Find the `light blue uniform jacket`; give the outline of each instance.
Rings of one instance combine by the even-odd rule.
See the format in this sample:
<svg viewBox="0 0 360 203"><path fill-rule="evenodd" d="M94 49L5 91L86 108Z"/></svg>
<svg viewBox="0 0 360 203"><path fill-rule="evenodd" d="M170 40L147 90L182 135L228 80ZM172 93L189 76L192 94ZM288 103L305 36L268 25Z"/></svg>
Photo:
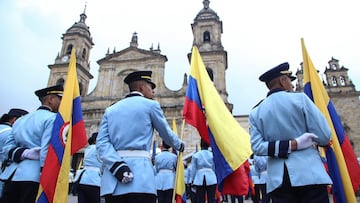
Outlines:
<svg viewBox="0 0 360 203"><path fill-rule="evenodd" d="M80 183L80 184L96 186L100 187L101 179L101 170L102 164L97 154L96 146L97 145L93 144L86 147L84 154L83 167L84 165L84 171L81 178Z"/></svg>
<svg viewBox="0 0 360 203"><path fill-rule="evenodd" d="M191 176L192 184L195 185L199 186L203 185L204 178L206 181L206 185L212 185L217 184L217 180L215 172L215 167L213 159L213 153L208 150L201 150L193 154L191 164L191 168L190 173L191 171Z"/></svg>
<svg viewBox="0 0 360 203"><path fill-rule="evenodd" d="M267 170L267 157L265 156L256 156L255 154L254 159L253 163L254 161L255 170L258 172L262 172Z"/></svg>
<svg viewBox="0 0 360 203"><path fill-rule="evenodd" d="M10 124L9 124L4 123L0 124L0 166L7 157L8 156L4 153L3 148L5 144L7 138L10 134L12 129L10 125ZM0 184L0 198L2 195L3 184L1 181ZM0 169L0 174L2 173Z"/></svg>
<svg viewBox="0 0 360 203"><path fill-rule="evenodd" d="M267 184L267 192L271 192L280 186L282 182L285 164L287 168L292 186L301 186L313 184L333 184L323 165L318 151L312 147L302 150L291 152L287 158L281 158L268 155L269 142L273 141L288 140L294 139L306 132L315 133L319 138L315 140L321 147L329 143L331 135L329 127L325 118L311 100L303 93L299 93L280 91L270 95L258 106L252 110L249 116L252 149L255 155L269 156L267 168L268 179Z"/></svg>
<svg viewBox="0 0 360 203"><path fill-rule="evenodd" d="M101 195L111 194L114 195L120 195L130 193L148 193L156 195L155 178L155 173L150 158L140 157L119 157L117 150L143 150L150 153L151 144L154 128L158 131L161 138L172 147L178 150L182 142L169 126L164 116L160 105L157 101L148 99L141 96L133 96L122 100L107 108L100 125L96 145L100 158L105 166L101 182ZM133 181L127 184L123 184L117 180L115 176L109 171L113 164L124 160L132 171L134 176Z"/></svg>
<svg viewBox="0 0 360 203"><path fill-rule="evenodd" d="M255 165L251 166L251 174L255 185L256 184L264 184L266 183L267 175L267 157L265 156L256 156L255 154L254 159L254 164Z"/></svg>
<svg viewBox="0 0 360 203"><path fill-rule="evenodd" d="M253 165L251 165L250 168L250 172L252 180L254 184L261 184L260 179L260 174L255 170L255 166Z"/></svg>
<svg viewBox="0 0 360 203"><path fill-rule="evenodd" d="M52 131L55 118L57 114L47 110L39 109L34 112L28 114L18 119L13 125L12 132L9 136L4 147L5 154L8 154L9 150L15 147L23 147L28 148L41 147L40 154L40 160L30 160L26 159L18 163L13 162L10 166L7 167L1 175L0 179L4 180L8 180L11 175L14 174L11 180L14 181L28 181L39 182L40 176L40 169L44 164L44 163L48 149L48 145L51 138Z"/></svg>
<svg viewBox="0 0 360 203"><path fill-rule="evenodd" d="M162 151L162 152L157 155L156 154L155 161L156 179L156 189L159 190L165 190L172 189L174 188L175 176L177 157L175 154L168 151Z"/></svg>
<svg viewBox="0 0 360 203"><path fill-rule="evenodd" d="M1 123L0 126L0 163L2 163L6 158L7 160L7 155L3 150L5 144L8 136L11 134L12 126L11 128L10 124Z"/></svg>
<svg viewBox="0 0 360 203"><path fill-rule="evenodd" d="M190 166L192 165L188 166L188 168L186 168L184 172L185 184L191 184L191 173L190 175L191 171L189 170L191 170Z"/></svg>

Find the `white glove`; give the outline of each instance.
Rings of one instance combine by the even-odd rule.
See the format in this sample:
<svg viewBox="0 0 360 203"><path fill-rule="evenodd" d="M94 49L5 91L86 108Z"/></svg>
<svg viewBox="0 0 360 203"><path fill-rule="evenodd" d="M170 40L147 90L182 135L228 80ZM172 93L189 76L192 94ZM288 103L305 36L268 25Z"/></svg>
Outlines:
<svg viewBox="0 0 360 203"><path fill-rule="evenodd" d="M132 172L124 172L123 174L123 178L121 182L125 184L126 184L132 181L133 180L133 176Z"/></svg>
<svg viewBox="0 0 360 203"><path fill-rule="evenodd" d="M40 158L40 151L41 147L35 147L33 148L24 150L24 151L21 156L22 159L24 159L39 160Z"/></svg>
<svg viewBox="0 0 360 203"><path fill-rule="evenodd" d="M318 138L318 136L312 133L307 133L307 132L303 134L295 139L295 140L297 143L297 150L300 150L308 148L315 144L314 139L317 138Z"/></svg>

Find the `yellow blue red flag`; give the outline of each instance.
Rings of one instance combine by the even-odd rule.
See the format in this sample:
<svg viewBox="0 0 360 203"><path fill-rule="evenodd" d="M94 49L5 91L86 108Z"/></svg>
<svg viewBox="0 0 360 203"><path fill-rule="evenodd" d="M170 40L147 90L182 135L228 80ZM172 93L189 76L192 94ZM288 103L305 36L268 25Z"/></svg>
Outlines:
<svg viewBox="0 0 360 203"><path fill-rule="evenodd" d="M68 186L71 156L87 144L87 139L81 106L79 88L76 71L76 63L75 48L72 51L67 77L65 84L62 100L55 120L51 139L49 144L48 151L41 174L40 181L40 185L37 200L38 203L63 203L68 201Z"/></svg>
<svg viewBox="0 0 360 203"><path fill-rule="evenodd" d="M321 81L305 47L304 40L301 39L303 62L304 86L304 91L313 101L326 118L331 130L331 144L325 148L326 157L329 173L332 179L333 183L332 189L337 203L356 202L355 193L360 183L360 167L358 163L354 152L334 106L327 93L322 82Z"/></svg>
<svg viewBox="0 0 360 203"><path fill-rule="evenodd" d="M243 193L238 187L240 179L234 174L249 157L252 153L250 141L250 136L238 123L228 109L212 82L207 72L197 47L195 45L192 50L190 73L183 112L183 116L186 122L197 129L201 137L205 140L210 140L210 145L212 149L214 159L216 176L217 175L219 191L223 192L223 194L232 194L234 195Z"/></svg>
<svg viewBox="0 0 360 203"><path fill-rule="evenodd" d="M176 174L175 181L175 190L174 188L175 196L175 203L186 203L185 183L184 168L183 160L182 156L182 152L179 152L177 156ZM178 134L177 129L176 122L174 118L173 120L172 127L175 134ZM183 134L182 132L182 134L181 137Z"/></svg>

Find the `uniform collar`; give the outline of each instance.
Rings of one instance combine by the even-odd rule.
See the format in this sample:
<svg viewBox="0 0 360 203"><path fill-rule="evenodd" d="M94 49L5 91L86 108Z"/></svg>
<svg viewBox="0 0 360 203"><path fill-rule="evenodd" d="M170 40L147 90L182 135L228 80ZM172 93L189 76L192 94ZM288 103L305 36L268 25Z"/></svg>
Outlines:
<svg viewBox="0 0 360 203"><path fill-rule="evenodd" d="M131 92L124 97L126 98L136 96L142 96L143 97L144 96L141 92L137 91L133 91Z"/></svg>
<svg viewBox="0 0 360 203"><path fill-rule="evenodd" d="M36 110L41 110L39 109L44 110L52 111L52 110L49 106L43 105L41 106Z"/></svg>
<svg viewBox="0 0 360 203"><path fill-rule="evenodd" d="M276 88L271 90L267 93L267 97L274 93L282 91L285 91L285 89L281 88Z"/></svg>
<svg viewBox="0 0 360 203"><path fill-rule="evenodd" d="M7 122L0 122L0 124L5 125L7 125L11 127L12 126L11 123Z"/></svg>

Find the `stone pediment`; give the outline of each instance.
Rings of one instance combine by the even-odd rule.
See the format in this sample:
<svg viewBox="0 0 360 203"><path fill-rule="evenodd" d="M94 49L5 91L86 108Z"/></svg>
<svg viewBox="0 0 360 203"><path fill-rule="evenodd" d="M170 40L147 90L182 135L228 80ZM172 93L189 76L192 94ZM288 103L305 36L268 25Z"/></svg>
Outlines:
<svg viewBox="0 0 360 203"><path fill-rule="evenodd" d="M147 58L149 57L149 54L145 54L134 50L131 50L120 54L118 54L109 59L108 61L122 61L133 60Z"/></svg>
<svg viewBox="0 0 360 203"><path fill-rule="evenodd" d="M165 61L168 61L167 60L166 56L160 54L152 51L144 50L136 48L130 47L128 48L123 50L112 54L110 54L103 58L99 60L98 59L98 64L101 64L107 62L122 61L137 60L141 60L149 58L165 58Z"/></svg>

